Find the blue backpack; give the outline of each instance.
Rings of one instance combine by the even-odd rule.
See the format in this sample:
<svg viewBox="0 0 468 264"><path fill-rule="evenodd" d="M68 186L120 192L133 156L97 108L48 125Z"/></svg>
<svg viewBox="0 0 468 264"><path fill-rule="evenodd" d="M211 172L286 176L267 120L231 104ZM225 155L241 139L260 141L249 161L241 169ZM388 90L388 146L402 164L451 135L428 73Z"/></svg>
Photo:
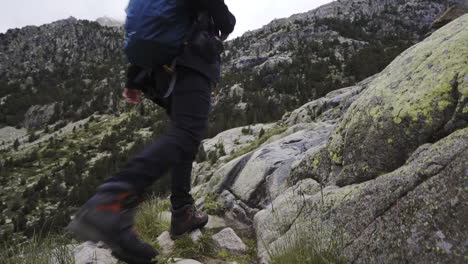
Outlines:
<svg viewBox="0 0 468 264"><path fill-rule="evenodd" d="M186 0L130 0L127 10L127 16L125 25L126 35L124 46L124 51L130 63L146 68L153 68L164 65L169 65L173 62L175 57L181 52L182 46L190 30L192 22L190 16L190 8Z"/></svg>

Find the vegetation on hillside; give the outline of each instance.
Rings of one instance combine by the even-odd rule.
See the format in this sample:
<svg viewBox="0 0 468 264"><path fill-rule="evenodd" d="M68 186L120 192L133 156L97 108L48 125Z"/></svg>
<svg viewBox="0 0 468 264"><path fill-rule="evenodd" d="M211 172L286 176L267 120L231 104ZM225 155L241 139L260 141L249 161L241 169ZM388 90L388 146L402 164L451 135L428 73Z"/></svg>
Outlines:
<svg viewBox="0 0 468 264"><path fill-rule="evenodd" d="M0 203L0 239L14 243L20 242L36 234L41 230L47 232L61 229L68 221L77 208L93 194L96 187L106 179L125 165L127 161L165 130L166 119L163 113L152 106L147 106L144 115L137 111L119 116L95 116L83 125L76 126L70 133L59 134L51 137L44 142L36 143L27 148L18 150L3 150L0 154L0 181L2 188ZM153 192L165 193L168 184L161 184L154 187ZM47 135L39 135L40 138Z"/></svg>

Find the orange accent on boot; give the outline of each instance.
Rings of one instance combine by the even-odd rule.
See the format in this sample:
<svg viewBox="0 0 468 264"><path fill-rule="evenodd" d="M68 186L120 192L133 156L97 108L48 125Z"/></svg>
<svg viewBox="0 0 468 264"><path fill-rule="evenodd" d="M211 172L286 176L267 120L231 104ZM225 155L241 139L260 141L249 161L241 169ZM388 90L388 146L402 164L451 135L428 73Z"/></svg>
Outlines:
<svg viewBox="0 0 468 264"><path fill-rule="evenodd" d="M119 213L121 209L121 204L124 199L129 195L132 193L130 192L124 192L126 193L119 194L116 202L109 204L103 204L97 207L96 210L97 211L103 211Z"/></svg>
<svg viewBox="0 0 468 264"><path fill-rule="evenodd" d="M186 224L190 222L192 219L193 215L193 211L190 207L187 211L188 215L189 213L188 218L181 224Z"/></svg>
<svg viewBox="0 0 468 264"><path fill-rule="evenodd" d="M204 214L200 213L196 213L195 217L198 218L203 218L204 216Z"/></svg>
<svg viewBox="0 0 468 264"><path fill-rule="evenodd" d="M132 226L130 230L136 235L138 235L138 232L135 226Z"/></svg>

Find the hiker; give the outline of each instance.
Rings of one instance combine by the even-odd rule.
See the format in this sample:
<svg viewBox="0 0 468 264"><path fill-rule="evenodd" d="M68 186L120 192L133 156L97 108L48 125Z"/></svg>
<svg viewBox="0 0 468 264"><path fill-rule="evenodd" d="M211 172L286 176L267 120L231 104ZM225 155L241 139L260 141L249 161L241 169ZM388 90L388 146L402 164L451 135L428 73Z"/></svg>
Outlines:
<svg viewBox="0 0 468 264"><path fill-rule="evenodd" d="M134 229L134 218L135 208L141 201L144 190L169 170L172 174L171 194L172 214L170 235L175 239L191 231L204 226L208 220L207 214L195 211L194 200L190 194L192 165L207 127L211 98L211 88L220 78L220 54L222 50L222 43L234 29L236 20L222 0L131 0L127 9L127 19L125 27L127 34L126 45L124 49L131 64L127 73L127 87L123 92L123 97L130 103L137 104L144 94L158 104L166 109L171 121L169 130L127 164L125 168L113 176L97 188L97 193L83 205L66 229L83 240L103 241L110 247L117 258L128 263L149 263L158 253L149 245L139 239ZM154 12L156 9L159 13L170 12L164 16L175 18L168 24L154 25L152 30L160 30L163 37L170 37L178 32L183 32L184 37L173 37L176 41L167 46L167 52L148 48L155 43L144 39L134 41L140 25L149 26L145 21L139 22L142 12Z"/></svg>

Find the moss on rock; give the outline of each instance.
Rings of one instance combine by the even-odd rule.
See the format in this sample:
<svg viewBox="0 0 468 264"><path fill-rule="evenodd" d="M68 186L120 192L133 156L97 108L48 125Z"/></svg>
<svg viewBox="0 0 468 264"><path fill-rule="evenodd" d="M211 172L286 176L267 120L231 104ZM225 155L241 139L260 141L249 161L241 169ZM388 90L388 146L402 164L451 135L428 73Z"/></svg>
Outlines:
<svg viewBox="0 0 468 264"><path fill-rule="evenodd" d="M365 181L395 169L402 165L413 151L422 144L435 141L458 128L466 126L467 121L466 108L466 98L468 94L467 75L468 43L468 15L465 15L435 33L429 38L407 50L393 62L375 79L371 82L368 89L353 103L340 124L336 127L329 145L329 158L334 165L342 167L335 177L337 184L342 185ZM451 127L446 126L451 122Z"/></svg>

